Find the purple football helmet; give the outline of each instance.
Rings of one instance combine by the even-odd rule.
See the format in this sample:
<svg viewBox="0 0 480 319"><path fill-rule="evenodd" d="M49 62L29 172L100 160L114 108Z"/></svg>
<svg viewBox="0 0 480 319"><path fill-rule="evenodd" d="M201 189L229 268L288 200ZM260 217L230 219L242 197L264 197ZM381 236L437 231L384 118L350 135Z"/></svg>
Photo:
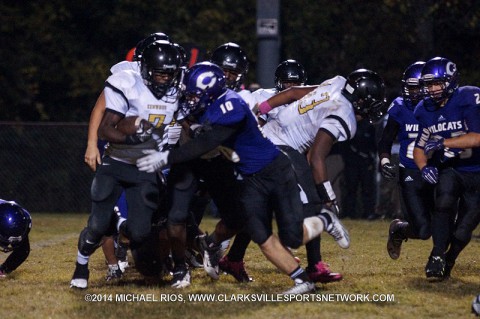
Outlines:
<svg viewBox="0 0 480 319"><path fill-rule="evenodd" d="M183 81L183 90L184 100L181 107L186 115L190 114L192 115L200 113L208 107L222 94L227 90L225 76L221 68L215 64L210 62L201 62L194 65L186 71Z"/></svg>

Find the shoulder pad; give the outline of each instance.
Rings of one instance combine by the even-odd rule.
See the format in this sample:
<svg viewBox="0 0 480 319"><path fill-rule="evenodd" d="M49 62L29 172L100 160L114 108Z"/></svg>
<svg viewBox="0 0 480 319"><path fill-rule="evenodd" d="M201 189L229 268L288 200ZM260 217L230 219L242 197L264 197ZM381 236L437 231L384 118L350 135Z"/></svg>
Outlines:
<svg viewBox="0 0 480 319"><path fill-rule="evenodd" d="M110 68L110 71L112 74L117 73L121 71L129 70L137 72L139 72L139 64L136 62L124 61L122 61L114 65Z"/></svg>
<svg viewBox="0 0 480 319"><path fill-rule="evenodd" d="M134 72L130 70L124 70L126 71L121 71L113 74L109 77L107 78L106 82L111 86L123 92L127 91L133 88L136 82L136 77Z"/></svg>

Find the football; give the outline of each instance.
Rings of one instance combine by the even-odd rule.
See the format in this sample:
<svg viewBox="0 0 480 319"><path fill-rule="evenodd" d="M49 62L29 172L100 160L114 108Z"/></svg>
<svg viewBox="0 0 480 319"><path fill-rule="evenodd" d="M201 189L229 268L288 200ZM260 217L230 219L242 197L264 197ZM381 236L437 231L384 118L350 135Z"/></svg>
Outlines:
<svg viewBox="0 0 480 319"><path fill-rule="evenodd" d="M142 123L143 127L143 131L145 131L152 127L152 124L138 116L127 116L119 121L117 124L116 128L121 132L126 135L132 135L136 133Z"/></svg>

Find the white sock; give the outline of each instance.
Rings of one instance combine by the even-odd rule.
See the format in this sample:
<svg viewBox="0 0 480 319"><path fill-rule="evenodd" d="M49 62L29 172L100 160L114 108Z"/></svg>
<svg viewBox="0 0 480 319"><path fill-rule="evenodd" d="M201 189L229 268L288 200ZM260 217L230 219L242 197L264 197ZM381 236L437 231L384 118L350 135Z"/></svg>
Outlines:
<svg viewBox="0 0 480 319"><path fill-rule="evenodd" d="M78 250L77 255L77 261L80 265L84 265L88 264L89 260L89 256L86 256L82 255Z"/></svg>
<svg viewBox="0 0 480 319"><path fill-rule="evenodd" d="M312 216L314 217L309 217L304 219L303 224L306 230L307 234L308 241L316 237L322 233L324 228L324 222L318 217L316 216Z"/></svg>

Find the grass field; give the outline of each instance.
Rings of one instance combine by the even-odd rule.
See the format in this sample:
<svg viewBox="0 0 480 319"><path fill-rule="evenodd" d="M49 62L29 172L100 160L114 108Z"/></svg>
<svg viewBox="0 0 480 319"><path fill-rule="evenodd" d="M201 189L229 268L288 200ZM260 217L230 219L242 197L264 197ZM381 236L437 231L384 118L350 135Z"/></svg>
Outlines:
<svg viewBox="0 0 480 319"><path fill-rule="evenodd" d="M480 242L475 237L457 261L450 280L433 283L426 280L424 274L424 266L431 248L431 241L409 241L404 244L401 258L396 261L390 260L385 248L389 221L369 221L344 220L345 225L349 228L352 242L348 250L340 249L329 235L323 235L322 247L324 260L328 262L333 270L344 273L344 281L318 286L317 295L308 297L316 301L279 301L276 294L290 287L292 283L289 278L275 270L266 260L255 245L251 244L246 257L247 268L255 281L249 284L237 284L231 276L223 275L218 282L212 282L201 269L194 269L192 286L184 290L173 290L167 284L156 286L145 286L141 278L134 269L129 269L124 279L115 284L106 283L104 279L106 271L103 254L100 250L94 254L90 263L91 276L88 290L76 291L69 288L69 283L74 267L77 237L88 216L84 214L34 214L31 236L32 250L28 260L6 279L0 281L0 318L191 318L296 318L475 318L470 312L471 301L480 291ZM187 300L196 294L210 295L227 300L212 302ZM254 294L269 299L262 301L234 301L235 297L253 299ZM139 301L114 301L127 295L151 300ZM208 218L202 228L211 231L215 221ZM296 253L305 265L305 251L302 247ZM87 302L91 294L98 299L112 299L105 301ZM374 301L377 297L394 299L387 301ZM1 253L0 262L7 256Z"/></svg>

